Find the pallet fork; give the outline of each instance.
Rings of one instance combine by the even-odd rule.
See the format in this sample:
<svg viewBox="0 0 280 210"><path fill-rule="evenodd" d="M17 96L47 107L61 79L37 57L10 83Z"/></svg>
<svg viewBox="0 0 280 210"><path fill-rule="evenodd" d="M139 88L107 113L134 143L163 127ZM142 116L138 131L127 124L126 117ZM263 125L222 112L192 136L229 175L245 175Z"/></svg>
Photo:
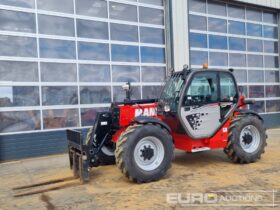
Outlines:
<svg viewBox="0 0 280 210"><path fill-rule="evenodd" d="M68 148L70 167L73 172L73 176L80 179L81 183L84 183L90 181L90 159L89 161L90 154L90 150L89 146L84 144L83 139L81 132L74 130L67 130Z"/></svg>
<svg viewBox="0 0 280 210"><path fill-rule="evenodd" d="M89 155L89 146L83 144L83 137L79 131L71 130L67 130L68 148L69 157L70 163L70 167L73 172L73 176L50 180L33 184L26 185L24 186L14 187L13 190L15 192L14 197L20 197L43 193L47 192L61 189L69 187L77 186L84 183L89 181L90 179Z"/></svg>

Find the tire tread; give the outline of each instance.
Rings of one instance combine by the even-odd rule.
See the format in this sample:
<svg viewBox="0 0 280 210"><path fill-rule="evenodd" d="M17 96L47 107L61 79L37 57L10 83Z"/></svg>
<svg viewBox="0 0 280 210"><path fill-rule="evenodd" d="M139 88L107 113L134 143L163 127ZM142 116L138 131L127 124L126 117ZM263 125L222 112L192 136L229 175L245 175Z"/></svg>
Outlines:
<svg viewBox="0 0 280 210"><path fill-rule="evenodd" d="M162 171L160 176L153 178L144 180L144 179L138 177L133 177L125 167L125 162L123 157L124 153L124 150L126 150L126 143L129 138L130 140L130 137L136 130L145 125L141 124L136 124L129 126L120 136L116 145L116 149L115 153L116 161L117 166L120 170L130 181L138 183L145 183L159 180L160 178L166 174L166 171ZM168 131L166 129L159 125L156 125L152 124L152 126L159 126L169 139L173 140L172 139L172 138ZM169 164L167 170L171 168L172 163L171 160ZM172 142L173 147L172 150L174 150L174 145ZM174 156L174 154L172 158L173 160Z"/></svg>
<svg viewBox="0 0 280 210"><path fill-rule="evenodd" d="M252 163L256 161L255 159L252 159L249 161L241 156L237 154L237 153L234 148L235 141L234 136L235 136L234 133L236 132L237 124L238 123L242 120L243 120L247 117L251 117L252 119L250 120L259 120L256 116L248 115L238 115L232 119L231 124L229 127L228 142L226 147L224 150L224 151L230 160L231 160L235 163L245 164ZM264 127L265 136L264 142L265 141L264 147L263 147L261 152L260 153L257 157L257 159L260 159L261 155L261 154L265 152L264 148L267 144L266 139L267 137L266 130Z"/></svg>

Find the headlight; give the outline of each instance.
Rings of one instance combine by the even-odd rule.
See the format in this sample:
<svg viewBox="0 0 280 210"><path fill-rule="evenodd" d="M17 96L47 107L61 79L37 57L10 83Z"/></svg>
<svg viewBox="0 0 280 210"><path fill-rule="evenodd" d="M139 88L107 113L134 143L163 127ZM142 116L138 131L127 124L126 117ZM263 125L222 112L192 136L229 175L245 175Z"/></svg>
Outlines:
<svg viewBox="0 0 280 210"><path fill-rule="evenodd" d="M131 84L127 83L123 85L122 88L122 89L126 91L130 90L130 85Z"/></svg>
<svg viewBox="0 0 280 210"><path fill-rule="evenodd" d="M166 112L170 112L170 106L168 105L164 105L164 111Z"/></svg>

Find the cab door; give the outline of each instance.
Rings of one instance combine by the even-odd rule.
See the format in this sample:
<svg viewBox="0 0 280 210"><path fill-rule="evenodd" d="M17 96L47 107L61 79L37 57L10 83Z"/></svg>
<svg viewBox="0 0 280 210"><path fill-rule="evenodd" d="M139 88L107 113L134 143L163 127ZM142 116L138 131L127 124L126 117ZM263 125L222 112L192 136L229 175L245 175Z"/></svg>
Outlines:
<svg viewBox="0 0 280 210"><path fill-rule="evenodd" d="M186 86L180 101L180 105L178 109L179 117L181 123L188 135L193 138L205 138L213 135L216 131L221 125L221 116L219 100L219 78L218 72L204 71L206 72L194 72L193 74L187 82Z"/></svg>
<svg viewBox="0 0 280 210"><path fill-rule="evenodd" d="M239 96L238 94L237 85L235 80L233 76L230 72L219 72L220 93L220 103L221 121L222 121L226 120L230 114L234 111L237 105Z"/></svg>

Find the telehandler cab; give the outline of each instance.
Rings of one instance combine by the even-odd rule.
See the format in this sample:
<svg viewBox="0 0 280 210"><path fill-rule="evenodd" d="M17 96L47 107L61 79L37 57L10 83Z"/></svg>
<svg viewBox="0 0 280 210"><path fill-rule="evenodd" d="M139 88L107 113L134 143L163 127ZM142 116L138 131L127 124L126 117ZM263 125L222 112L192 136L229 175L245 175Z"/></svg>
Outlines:
<svg viewBox="0 0 280 210"><path fill-rule="evenodd" d="M124 102L111 104L110 111L98 113L95 123L88 133L84 143L81 132L73 130L67 130L70 166L76 177L80 177L82 182L89 181L90 177L90 169L99 165L116 164L123 174L132 181L139 183L155 181L163 177L171 166L174 155L174 148L194 153L214 149L223 149L226 154L233 162L242 164L254 162L260 158L266 145L266 135L262 117L252 111L245 109L247 104L251 104L255 102L239 95L236 81L231 70L201 69L196 71L186 68L179 72L173 72L163 87L161 94L157 100L130 100L130 83L123 88L127 91L127 98Z"/></svg>

